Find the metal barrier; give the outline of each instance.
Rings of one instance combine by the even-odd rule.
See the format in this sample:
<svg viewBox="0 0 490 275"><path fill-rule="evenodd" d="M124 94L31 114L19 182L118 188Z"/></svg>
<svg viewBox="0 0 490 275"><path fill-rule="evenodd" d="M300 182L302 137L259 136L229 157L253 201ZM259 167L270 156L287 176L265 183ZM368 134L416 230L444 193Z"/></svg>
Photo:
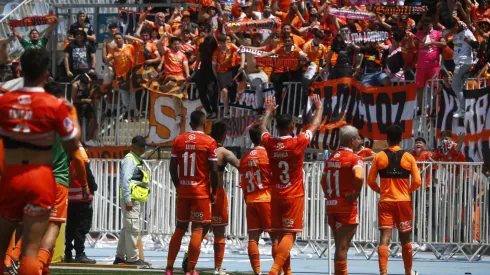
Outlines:
<svg viewBox="0 0 490 275"><path fill-rule="evenodd" d="M423 187L412 194L412 204L414 212L412 239L414 243L426 246L439 259L448 259L463 254L468 261L479 260L481 256L490 246L490 221L489 200L490 192L488 179L482 174L482 163L419 163ZM151 235L161 248L166 247L176 224L176 192L169 175L169 160L145 160L145 167L151 174L151 191L149 200L145 205L141 218L142 227L144 232ZM298 235L298 248L301 242L307 245L299 248L303 253L307 247L311 247L319 257L325 256L329 247L325 247L330 231L327 222L324 196L320 183L324 162L311 162L304 165L305 196L304 225L303 232ZM94 197L94 212L92 232L100 232L103 237L107 234L117 234L121 227L121 215L119 211L119 169L121 160L91 159L91 165L99 188ZM352 243L359 252L364 254L367 259L371 259L376 253L379 240L377 206L379 195L366 186L359 197L359 215L360 223ZM241 240L247 238L246 209L242 191L239 187L240 176L237 169L228 166L225 173L225 186L229 203L228 209L230 221L225 233L232 239ZM399 248L397 231L394 229L391 253L395 256ZM413 250L414 255L419 252L420 246ZM368 172L370 164L366 163L364 169Z"/></svg>

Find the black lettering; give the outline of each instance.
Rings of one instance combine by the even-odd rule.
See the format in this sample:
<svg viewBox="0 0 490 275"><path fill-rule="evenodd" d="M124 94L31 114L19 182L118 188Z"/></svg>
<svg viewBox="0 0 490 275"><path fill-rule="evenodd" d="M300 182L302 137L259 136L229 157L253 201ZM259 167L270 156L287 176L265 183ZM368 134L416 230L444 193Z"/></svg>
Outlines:
<svg viewBox="0 0 490 275"><path fill-rule="evenodd" d="M397 92L392 94L393 101L393 105L398 104L398 108L394 123L395 125L399 125L401 128L405 130L405 125L406 121L405 120L401 120L405 105L406 99L406 93L407 92L403 91L401 92Z"/></svg>
<svg viewBox="0 0 490 275"><path fill-rule="evenodd" d="M316 131L316 132L313 136L310 142L309 147L313 149L320 149L319 146L319 139L320 131ZM298 134L300 131L301 130L298 130Z"/></svg>
<svg viewBox="0 0 490 275"><path fill-rule="evenodd" d="M337 85L337 100L336 105L333 110L333 116L339 115L344 113L346 108L347 103L349 96L349 90L350 85L346 84L341 84Z"/></svg>
<svg viewBox="0 0 490 275"><path fill-rule="evenodd" d="M330 138L329 147L330 149L334 150L338 148L339 140L339 134L340 128L334 128L336 129L332 129Z"/></svg>
<svg viewBox="0 0 490 275"><path fill-rule="evenodd" d="M324 136L323 137L322 146L323 150L327 150L329 149L328 144L328 139L330 135L330 130L325 130Z"/></svg>
<svg viewBox="0 0 490 275"><path fill-rule="evenodd" d="M324 86L324 103L323 101L324 106L323 111L323 115L324 117L327 116L327 121L330 121L330 119L332 115L332 103L333 87L331 86Z"/></svg>
<svg viewBox="0 0 490 275"><path fill-rule="evenodd" d="M391 125L392 125L391 116L391 101L387 93L380 93L377 95L376 104L376 116L378 128L381 134L386 134L386 128ZM383 105L385 105L386 109L386 114L387 115L383 116ZM385 119L385 122L382 121Z"/></svg>
<svg viewBox="0 0 490 275"><path fill-rule="evenodd" d="M372 132L372 122L369 110L369 106L374 105L374 95L372 94L366 93L362 93L362 102L363 102L365 106L365 110L367 123L367 127L369 132ZM363 120L365 118L361 116ZM357 128L360 129L362 128Z"/></svg>

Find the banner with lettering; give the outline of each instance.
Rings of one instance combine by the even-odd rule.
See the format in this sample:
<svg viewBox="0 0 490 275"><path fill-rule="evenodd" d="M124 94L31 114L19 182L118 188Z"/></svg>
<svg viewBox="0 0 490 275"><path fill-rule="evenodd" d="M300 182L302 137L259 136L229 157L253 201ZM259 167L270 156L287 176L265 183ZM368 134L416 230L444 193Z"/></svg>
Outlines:
<svg viewBox="0 0 490 275"><path fill-rule="evenodd" d="M280 28L281 26L281 20L277 18L272 18L270 19L265 19L253 20L238 22L232 22L227 24L226 27L232 31L233 32L242 32L248 30L263 29L276 30Z"/></svg>
<svg viewBox="0 0 490 275"><path fill-rule="evenodd" d="M476 162L482 161L486 164L490 164L490 87L474 90L464 90L465 104L466 114L464 118L453 118L453 114L458 111L460 103L452 89L445 89L441 92L439 110L437 117L437 137L439 137L440 132L448 130L452 132L453 136L453 140L457 140L458 133L466 133L462 149L468 161L470 159Z"/></svg>
<svg viewBox="0 0 490 275"><path fill-rule="evenodd" d="M360 20L367 20L372 21L376 20L375 14L373 12L367 11L363 11L346 8L336 9L338 8L331 8L328 10L328 14L333 15L333 16L345 19Z"/></svg>
<svg viewBox="0 0 490 275"><path fill-rule="evenodd" d="M227 124L228 133L227 131L227 136L231 138L239 138L244 136L245 134L246 128L250 125L258 121L259 120L259 116L255 114L250 114L252 115L238 116L239 117L226 118L222 121Z"/></svg>
<svg viewBox="0 0 490 275"><path fill-rule="evenodd" d="M149 134L147 138L148 143L153 144L157 144L161 146L171 146L176 136L191 130L189 123L190 121L190 114L196 110L202 110L204 111L200 100L182 100L173 96L163 95L160 93L154 92L150 92L151 109ZM208 121L205 132L209 133L212 125L211 121Z"/></svg>
<svg viewBox="0 0 490 275"><path fill-rule="evenodd" d="M58 23L58 19L57 19L56 15L52 14L44 16L36 16L26 17L22 19L18 20L9 20L8 23L9 27L13 28L20 27L29 27L43 25L54 25Z"/></svg>
<svg viewBox="0 0 490 275"><path fill-rule="evenodd" d="M394 5L388 6L378 5L373 8L373 10L378 14L395 15L410 15L421 14L427 11L428 10L427 6L398 6Z"/></svg>
<svg viewBox="0 0 490 275"><path fill-rule="evenodd" d="M382 148L386 147L386 128L391 125L396 124L400 126L404 129L403 139L407 139L412 138L412 129L413 119L416 107L416 88L414 84L400 86L388 87L370 87L364 86L351 78L341 78L343 79L330 80L319 82L314 82L311 87L312 92L320 95L323 103L323 125L327 125L339 121L339 117L343 117L342 121L357 128L362 136L368 141L367 146L374 148ZM339 128L324 127L313 137L310 147L316 149L333 149L337 148L339 140ZM299 131L303 126L298 126ZM312 113L309 109L307 113Z"/></svg>
<svg viewBox="0 0 490 275"><path fill-rule="evenodd" d="M353 43L357 44L369 42L379 42L388 40L389 33L385 31L374 31L372 32L351 33L346 36L346 43Z"/></svg>

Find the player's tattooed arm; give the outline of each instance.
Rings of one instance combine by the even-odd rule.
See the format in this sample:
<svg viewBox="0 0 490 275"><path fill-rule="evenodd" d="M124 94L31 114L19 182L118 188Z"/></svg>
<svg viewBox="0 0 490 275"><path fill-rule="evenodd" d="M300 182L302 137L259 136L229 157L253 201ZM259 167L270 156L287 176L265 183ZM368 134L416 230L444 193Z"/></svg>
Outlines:
<svg viewBox="0 0 490 275"><path fill-rule="evenodd" d="M224 157L225 161L230 164L236 168L239 168L240 164L240 160L230 151L227 150Z"/></svg>
<svg viewBox="0 0 490 275"><path fill-rule="evenodd" d="M210 161L209 164L210 175L211 185L211 202L213 203L215 202L218 185L218 162L216 161Z"/></svg>

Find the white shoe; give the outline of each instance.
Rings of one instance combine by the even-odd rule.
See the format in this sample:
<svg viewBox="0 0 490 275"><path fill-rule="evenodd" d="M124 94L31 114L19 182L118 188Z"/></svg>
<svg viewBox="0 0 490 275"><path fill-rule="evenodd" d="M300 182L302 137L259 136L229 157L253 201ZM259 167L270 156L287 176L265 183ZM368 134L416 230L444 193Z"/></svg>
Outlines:
<svg viewBox="0 0 490 275"><path fill-rule="evenodd" d="M418 272L416 271L411 271L411 275L418 275Z"/></svg>
<svg viewBox="0 0 490 275"><path fill-rule="evenodd" d="M216 270L215 268L214 275L230 275L228 274L221 268L217 268Z"/></svg>
<svg viewBox="0 0 490 275"><path fill-rule="evenodd" d="M86 141L85 144L87 147L96 147L99 145L93 140L88 140L90 141Z"/></svg>

